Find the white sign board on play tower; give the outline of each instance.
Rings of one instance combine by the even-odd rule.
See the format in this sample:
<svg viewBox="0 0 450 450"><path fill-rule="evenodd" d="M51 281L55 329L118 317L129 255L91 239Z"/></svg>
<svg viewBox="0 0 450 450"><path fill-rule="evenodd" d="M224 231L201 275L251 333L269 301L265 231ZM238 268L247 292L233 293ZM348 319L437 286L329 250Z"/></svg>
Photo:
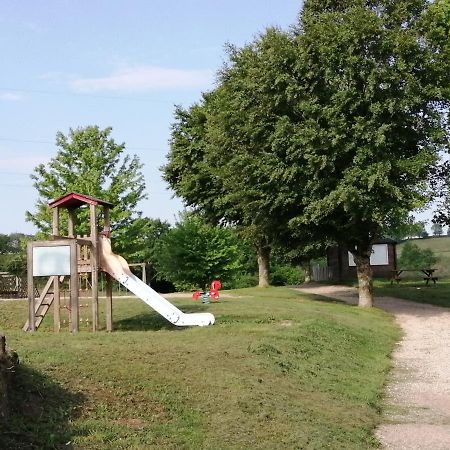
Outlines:
<svg viewBox="0 0 450 450"><path fill-rule="evenodd" d="M66 275L70 275L70 251L71 249L69 245L60 245L62 246L40 247L33 247L33 276L47 276Z"/></svg>

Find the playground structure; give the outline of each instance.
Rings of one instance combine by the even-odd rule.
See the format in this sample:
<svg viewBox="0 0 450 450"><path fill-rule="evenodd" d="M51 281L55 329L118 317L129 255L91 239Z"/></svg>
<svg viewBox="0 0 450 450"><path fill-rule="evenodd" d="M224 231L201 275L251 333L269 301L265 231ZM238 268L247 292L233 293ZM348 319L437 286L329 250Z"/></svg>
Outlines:
<svg viewBox="0 0 450 450"><path fill-rule="evenodd" d="M29 310L28 319L22 330L35 332L53 304L54 331L59 332L61 328L61 294L60 285L66 277L70 276L69 323L69 330L73 333L79 332L79 274L89 273L91 277L92 303L92 330L97 332L99 325L99 310L98 281L100 272L106 272L106 330L113 331L112 311L112 277L118 281L156 311L176 326L205 326L213 324L215 320L211 313L199 313L185 314L156 292L133 274L124 258L112 252L109 238L110 230L110 209L114 206L110 203L87 195L71 192L53 201L48 205L53 211L51 240L30 242L27 249L28 269L27 275ZM90 235L81 237L75 235L76 215L77 208L89 208ZM60 236L60 208L68 209L68 236ZM39 297L35 298L34 277L49 277ZM98 224L100 217L96 207L103 207L103 231L99 233Z"/></svg>

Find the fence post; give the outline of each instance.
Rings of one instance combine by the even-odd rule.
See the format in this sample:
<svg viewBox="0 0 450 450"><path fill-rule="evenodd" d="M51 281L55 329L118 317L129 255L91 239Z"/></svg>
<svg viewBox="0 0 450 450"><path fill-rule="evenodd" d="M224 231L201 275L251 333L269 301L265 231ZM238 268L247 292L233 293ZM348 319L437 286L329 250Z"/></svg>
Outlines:
<svg viewBox="0 0 450 450"><path fill-rule="evenodd" d="M6 340L5 335L1 334L0 335L0 356L6 354Z"/></svg>

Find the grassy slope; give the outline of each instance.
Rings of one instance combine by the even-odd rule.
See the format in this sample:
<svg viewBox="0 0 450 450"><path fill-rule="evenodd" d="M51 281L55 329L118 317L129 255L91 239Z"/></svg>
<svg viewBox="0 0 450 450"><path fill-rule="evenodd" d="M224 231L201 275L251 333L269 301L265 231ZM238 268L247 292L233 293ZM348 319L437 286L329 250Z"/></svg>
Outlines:
<svg viewBox="0 0 450 450"><path fill-rule="evenodd" d="M423 249L428 248L432 250L440 259L436 265L437 270L436 275L440 277L450 278L450 236L443 236L441 237L433 237L422 239L415 239L407 241L400 243L397 247L398 253L399 257L405 242L411 242Z"/></svg>
<svg viewBox="0 0 450 450"><path fill-rule="evenodd" d="M416 301L422 303L427 303L446 307L450 307L450 280L439 280L437 284L435 285L426 286L424 282L420 280L410 281L401 281L401 283L397 285L396 283L392 285L389 281L383 280L375 280L374 284L375 288L375 295L396 297Z"/></svg>
<svg viewBox="0 0 450 450"><path fill-rule="evenodd" d="M310 300L303 294L284 288L273 288L265 290L251 289L232 292L239 298L224 298L218 303L206 306L187 299L173 301L186 311L206 309L216 314L216 325L208 328L175 329L138 300L115 300L115 324L117 331L111 334L81 332L76 336L49 332L49 319L35 335L19 331L26 314L26 302L0 302L0 321L10 344L20 355L22 364L17 374L14 395L15 411L0 438L0 448L40 448L113 449L186 448L218 449L335 448L356 449L376 447L372 431L378 421L382 390L390 363L389 356L399 333L390 316L378 310L364 310L336 303Z"/></svg>

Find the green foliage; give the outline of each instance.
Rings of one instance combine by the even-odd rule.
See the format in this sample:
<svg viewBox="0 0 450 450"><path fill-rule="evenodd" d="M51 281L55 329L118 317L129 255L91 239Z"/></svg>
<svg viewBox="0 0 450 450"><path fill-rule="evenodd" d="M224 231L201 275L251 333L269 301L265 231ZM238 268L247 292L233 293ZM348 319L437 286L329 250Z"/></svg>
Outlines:
<svg viewBox="0 0 450 450"><path fill-rule="evenodd" d="M433 251L429 248L425 249L420 248L415 244L411 242L406 242L403 247L401 255L399 259L398 264L399 268L404 269L420 269L431 268L435 265L438 260Z"/></svg>
<svg viewBox="0 0 450 450"><path fill-rule="evenodd" d="M269 29L243 48L228 47L228 60L219 75L218 87L189 110L177 109L169 161L164 170L166 179L177 194L215 220L239 224L266 248L271 248L280 238L293 247L292 237L300 240L302 247L310 241L331 240L346 243L355 255L358 267L363 267L370 257L370 244L387 230L399 227L411 211L425 204L432 197L427 185L431 171L439 160L439 150L448 145L447 114L450 94L448 1L427 2L420 0L362 2L358 0L339 2L306 0L297 29L292 34Z"/></svg>
<svg viewBox="0 0 450 450"><path fill-rule="evenodd" d="M26 255L27 254L24 253L20 254L16 254L12 259L8 261L6 267L6 271L14 275L18 276L22 276L26 275L27 271L27 260Z"/></svg>
<svg viewBox="0 0 450 450"><path fill-rule="evenodd" d="M45 236L51 233L51 213L47 205L52 200L73 191L103 199L116 205L111 212L111 222L116 252L128 256L130 244L139 236L141 224L137 219L141 216L136 206L142 199L146 198L144 177L141 171L142 165L137 156L125 155L125 144L117 144L111 137L111 128L101 129L96 126L89 126L84 128L70 129L67 136L58 131L56 138L57 154L47 165L41 164L36 167L31 177L39 196L34 213L27 211L26 216ZM76 230L78 234L88 234L88 211L78 209L78 226ZM67 218L62 215L62 235Z"/></svg>
<svg viewBox="0 0 450 450"><path fill-rule="evenodd" d="M295 267L290 265L281 265L277 264L272 266L271 271L271 284L275 286L289 286L298 285L304 282L304 273L299 267Z"/></svg>
<svg viewBox="0 0 450 450"><path fill-rule="evenodd" d="M422 1L374 2L347 1L343 2L328 2L326 7L319 1L306 0L298 37L300 54L298 59L299 95L308 99L302 104L306 120L299 129L296 139L303 144L298 159L304 159L311 173L307 194L306 220L328 223L338 240L346 242L352 247L365 246L384 229L395 226L404 214L427 201L426 181L430 170L438 159L438 150L446 141L445 123L440 110L448 102L443 90L446 82L437 73L445 75L433 57L435 43L428 41L429 28L424 26L423 15L427 10L427 3Z"/></svg>
<svg viewBox="0 0 450 450"><path fill-rule="evenodd" d="M20 233L12 233L8 235L0 235L0 271L4 271L19 276L25 275L27 267L27 258L26 256L27 242L33 239L33 236Z"/></svg>
<svg viewBox="0 0 450 450"><path fill-rule="evenodd" d="M210 226L198 217L186 214L176 226L164 234L158 241L154 252L155 264L158 274L170 281L180 290L202 289L208 286L212 280L219 279L226 283L238 273L242 267L242 254L236 234L231 229Z"/></svg>
<svg viewBox="0 0 450 450"><path fill-rule="evenodd" d="M258 285L258 276L256 272L251 273L243 271L240 271L231 279L223 283L223 289L236 289L249 288L254 287Z"/></svg>
<svg viewBox="0 0 450 450"><path fill-rule="evenodd" d="M413 217L409 216L406 220L399 223L394 227L390 229L385 231L386 236L396 240L400 241L404 239L416 237L420 237L425 230L425 226L423 222L416 222Z"/></svg>
<svg viewBox="0 0 450 450"><path fill-rule="evenodd" d="M32 236L21 233L12 233L10 234L0 234L0 255L6 254L10 254L19 253L26 247L26 242L32 238Z"/></svg>
<svg viewBox="0 0 450 450"><path fill-rule="evenodd" d="M431 229L432 227L432 232L434 236L441 236L443 233L443 225L439 223L433 223Z"/></svg>
<svg viewBox="0 0 450 450"><path fill-rule="evenodd" d="M146 263L146 273L147 281L153 288L159 292L173 292L175 288L171 283L164 279L163 274L158 274L155 265L155 254L159 239L168 232L170 228L170 224L159 219L143 218L139 218L134 221L135 228L139 231L134 240L127 243L128 247L128 253L127 258L129 262L142 263Z"/></svg>
<svg viewBox="0 0 450 450"><path fill-rule="evenodd" d="M450 278L450 238L446 236L444 237L430 237L426 239L416 239L412 242L422 249L430 249L438 259L437 263L433 267L437 269L435 275L441 280L445 278ZM405 241L397 246L397 253L400 257L404 247L409 241Z"/></svg>
<svg viewBox="0 0 450 450"><path fill-rule="evenodd" d="M295 107L286 94L292 77L284 71L286 66L292 66L295 61L295 45L288 34L275 29L269 29L252 43L240 49L228 46L228 63L221 69L219 86L213 92L203 96L202 102L186 110L177 107L168 162L163 169L165 178L178 195L185 199L186 204L199 210L215 223L230 223L237 226L241 235L252 241L257 249L259 264L268 268L271 247L279 240L289 241L288 220L301 206L302 165L298 165L286 155L285 129L288 124L288 116L295 115Z"/></svg>

